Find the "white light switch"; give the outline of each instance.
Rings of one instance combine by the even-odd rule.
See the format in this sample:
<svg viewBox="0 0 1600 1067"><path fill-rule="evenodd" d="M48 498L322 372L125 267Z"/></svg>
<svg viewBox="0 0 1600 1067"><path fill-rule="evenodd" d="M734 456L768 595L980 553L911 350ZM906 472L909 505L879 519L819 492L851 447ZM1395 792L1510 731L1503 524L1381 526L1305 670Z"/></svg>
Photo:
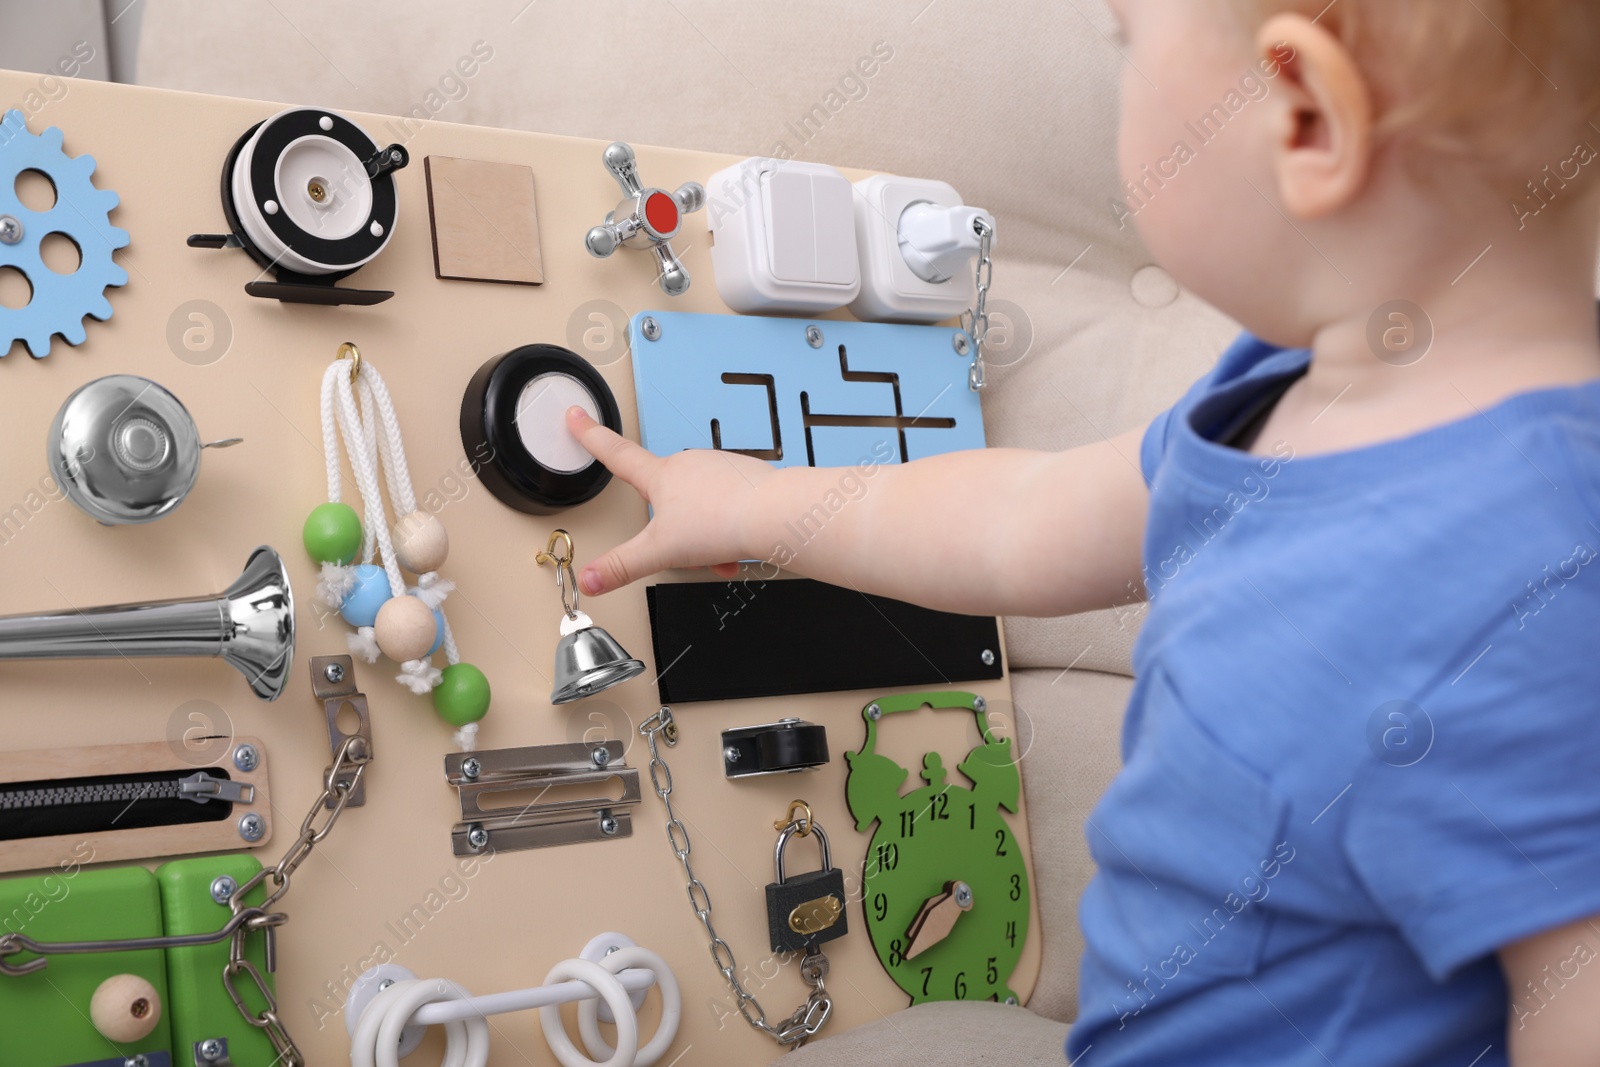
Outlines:
<svg viewBox="0 0 1600 1067"><path fill-rule="evenodd" d="M813 312L837 309L858 296L860 271L851 183L835 169L820 164L752 158L714 175L708 184L710 226L713 233L712 259L719 293L732 310L743 312Z"/></svg>

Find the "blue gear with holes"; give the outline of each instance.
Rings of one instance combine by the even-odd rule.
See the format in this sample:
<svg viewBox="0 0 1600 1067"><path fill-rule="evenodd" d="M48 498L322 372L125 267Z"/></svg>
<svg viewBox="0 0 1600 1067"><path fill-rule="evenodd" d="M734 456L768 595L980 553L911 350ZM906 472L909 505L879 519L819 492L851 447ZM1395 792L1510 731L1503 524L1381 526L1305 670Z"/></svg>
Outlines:
<svg viewBox="0 0 1600 1067"><path fill-rule="evenodd" d="M23 341L35 359L49 355L56 334L74 346L86 340L85 315L104 322L114 312L104 290L126 284L128 273L113 261L113 253L129 244L129 234L109 222L109 212L120 204L116 192L96 188L91 178L97 164L91 155L72 157L64 154L62 129L50 127L38 136L28 131L23 113L12 108L0 123L0 216L11 216L22 225L22 238L13 245L0 240L0 267L16 267L32 285L32 299L21 309L0 308L0 358L17 339ZM52 233L62 233L76 244L82 257L79 268L71 274L58 274L46 266L40 255L41 240ZM55 186L56 202L48 211L34 212L21 203L16 192L16 179L25 170L38 170Z"/></svg>

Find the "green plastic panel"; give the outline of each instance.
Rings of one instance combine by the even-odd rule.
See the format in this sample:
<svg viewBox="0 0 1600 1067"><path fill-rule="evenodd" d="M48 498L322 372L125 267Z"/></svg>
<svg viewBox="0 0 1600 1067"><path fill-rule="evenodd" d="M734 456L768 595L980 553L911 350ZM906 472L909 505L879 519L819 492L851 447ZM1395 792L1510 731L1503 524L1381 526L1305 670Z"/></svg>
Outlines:
<svg viewBox="0 0 1600 1067"><path fill-rule="evenodd" d="M847 802L862 832L877 822L864 863L864 921L881 964L914 1004L945 1000L990 1000L1018 1003L1008 981L1022 954L1030 917L1030 887L1022 849L1001 811L1018 812L1021 782L1010 738L997 738L990 728L982 699L967 691L933 691L885 696L863 707L866 738L860 751L848 753ZM981 742L954 768L971 786L954 781L938 752L925 753L918 775L924 785L902 795L901 790L912 772L876 751L878 732L891 715L924 707L962 711L975 716ZM924 906L936 899L955 881L967 884L974 900L944 939L914 949L907 931Z"/></svg>
<svg viewBox="0 0 1600 1067"><path fill-rule="evenodd" d="M5 1067L59 1067L145 1052L171 1052L165 954L158 950L134 952L54 956L43 970L19 977L0 976L0 1057ZM160 893L154 875L141 867L85 871L80 864L94 855L87 845L46 875L0 880L0 932L20 934L40 942L148 937L162 934ZM100 983L118 974L137 974L150 982L163 997L163 1014L152 1033L142 1041L115 1045L97 1032L89 1019L90 1000ZM11 962L25 962L30 956L19 956Z"/></svg>
<svg viewBox="0 0 1600 1067"><path fill-rule="evenodd" d="M230 1060L239 1067L269 1067L277 1056L264 1032L245 1022L223 985L223 971L228 959L228 941L212 945L166 950L174 1064L191 1064L193 1043L210 1038L222 1038L228 1041ZM241 886L261 870L261 864L251 855L233 854L189 858L168 862L154 873L159 885L166 933L174 936L216 931L230 918L230 908L213 900L210 887L217 877L227 875ZM246 956L272 985L272 977L266 973L263 937L252 934L247 943ZM250 977L240 974L237 988L253 1011L263 1010ZM246 898L247 904L259 904L266 897L266 885L261 885Z"/></svg>

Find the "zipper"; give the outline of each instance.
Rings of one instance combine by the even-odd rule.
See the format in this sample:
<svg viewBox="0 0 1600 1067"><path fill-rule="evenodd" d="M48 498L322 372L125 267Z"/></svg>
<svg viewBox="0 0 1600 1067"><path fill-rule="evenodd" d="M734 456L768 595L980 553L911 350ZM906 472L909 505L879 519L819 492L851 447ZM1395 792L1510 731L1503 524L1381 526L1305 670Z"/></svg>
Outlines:
<svg viewBox="0 0 1600 1067"><path fill-rule="evenodd" d="M216 799L231 802L253 803L255 786L210 776L203 770L184 778L141 776L124 780L96 781L91 784L75 784L27 788L0 787L0 812L6 811L116 802L131 803L142 800L185 799L201 804ZM136 779L156 777L154 781Z"/></svg>
<svg viewBox="0 0 1600 1067"><path fill-rule="evenodd" d="M0 783L0 842L6 841L220 821L228 818L235 804L253 805L256 786L230 780L220 767L195 770L180 770L6 783Z"/></svg>

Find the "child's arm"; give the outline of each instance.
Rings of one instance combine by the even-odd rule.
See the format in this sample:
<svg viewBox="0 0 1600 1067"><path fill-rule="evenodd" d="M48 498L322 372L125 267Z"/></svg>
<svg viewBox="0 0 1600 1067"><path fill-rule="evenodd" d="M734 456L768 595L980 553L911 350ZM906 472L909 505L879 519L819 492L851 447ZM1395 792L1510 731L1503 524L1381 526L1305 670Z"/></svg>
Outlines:
<svg viewBox="0 0 1600 1067"><path fill-rule="evenodd" d="M1511 1067L1591 1067L1600 1061L1600 915L1537 935L1503 948L1499 954L1509 992L1508 1047Z"/></svg>
<svg viewBox="0 0 1600 1067"><path fill-rule="evenodd" d="M976 614L1059 615L1112 606L1142 596L1141 549L1149 494L1138 465L1142 430L1060 453L991 449L852 468L772 467L764 461L732 453L693 449L663 459L600 426L574 407L568 425L592 455L640 492L655 511L645 531L586 566L579 582L585 593L606 592L669 567L713 566L722 577L732 576L727 560L766 560L792 573L944 610Z"/></svg>

